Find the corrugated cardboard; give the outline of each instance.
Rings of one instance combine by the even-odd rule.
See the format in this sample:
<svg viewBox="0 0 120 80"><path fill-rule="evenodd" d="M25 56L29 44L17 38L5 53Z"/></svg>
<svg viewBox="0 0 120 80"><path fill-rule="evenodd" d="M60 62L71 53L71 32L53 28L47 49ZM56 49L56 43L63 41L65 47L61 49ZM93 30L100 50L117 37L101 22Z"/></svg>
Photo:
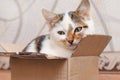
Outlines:
<svg viewBox="0 0 120 80"><path fill-rule="evenodd" d="M98 80L98 56L103 50L106 46L110 40L111 38L110 36L94 35L84 38L81 42L78 48L72 57L68 59L48 59L50 60L43 58L40 57L40 58L36 55L32 56L34 55L29 56L27 55L18 55L20 56L12 55L11 58L11 76L12 80Z"/></svg>
<svg viewBox="0 0 120 80"><path fill-rule="evenodd" d="M99 35L90 35L86 37L87 38L82 39L76 51L73 55L74 56L99 56L107 45L111 39L111 36Z"/></svg>

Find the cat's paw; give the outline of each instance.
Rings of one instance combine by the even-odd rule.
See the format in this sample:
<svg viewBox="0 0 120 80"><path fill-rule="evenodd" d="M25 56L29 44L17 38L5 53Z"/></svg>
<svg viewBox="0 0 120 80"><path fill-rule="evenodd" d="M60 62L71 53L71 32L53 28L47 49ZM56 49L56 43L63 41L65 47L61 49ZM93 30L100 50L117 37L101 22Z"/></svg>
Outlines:
<svg viewBox="0 0 120 80"><path fill-rule="evenodd" d="M10 62L10 57L0 56L0 69L5 69L5 70L10 68L10 64L9 60Z"/></svg>
<svg viewBox="0 0 120 80"><path fill-rule="evenodd" d="M87 37L87 34L85 34L81 37L83 38Z"/></svg>
<svg viewBox="0 0 120 80"><path fill-rule="evenodd" d="M51 55L46 55L46 58L49 59L63 59L63 57L59 57Z"/></svg>

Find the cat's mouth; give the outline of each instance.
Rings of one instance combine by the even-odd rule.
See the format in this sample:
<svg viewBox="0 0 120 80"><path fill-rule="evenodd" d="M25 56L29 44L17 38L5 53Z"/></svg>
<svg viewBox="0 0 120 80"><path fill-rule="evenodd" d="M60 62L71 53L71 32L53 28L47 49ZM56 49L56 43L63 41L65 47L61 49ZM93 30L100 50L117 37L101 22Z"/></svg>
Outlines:
<svg viewBox="0 0 120 80"><path fill-rule="evenodd" d="M73 40L66 40L68 39L62 41L62 42L66 48L73 50L75 50L78 46L80 42L80 40L76 40L72 41Z"/></svg>
<svg viewBox="0 0 120 80"><path fill-rule="evenodd" d="M79 44L79 42L76 43L72 42L74 43L67 42L67 44L68 48L73 49L73 50L77 48Z"/></svg>

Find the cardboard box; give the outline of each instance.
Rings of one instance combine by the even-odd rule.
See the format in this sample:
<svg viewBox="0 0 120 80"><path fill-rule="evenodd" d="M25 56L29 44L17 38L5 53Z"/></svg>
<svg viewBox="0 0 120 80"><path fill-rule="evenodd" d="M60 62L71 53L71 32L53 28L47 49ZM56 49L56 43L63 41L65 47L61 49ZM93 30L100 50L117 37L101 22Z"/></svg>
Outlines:
<svg viewBox="0 0 120 80"><path fill-rule="evenodd" d="M98 57L100 54L104 49L110 40L111 38L110 36L96 35L92 35L87 37L83 39L82 39L76 51L71 58L67 59L53 59L47 60L49 59L42 58L36 55L30 55L32 56L24 55L12 55L11 58L11 80L98 80Z"/></svg>

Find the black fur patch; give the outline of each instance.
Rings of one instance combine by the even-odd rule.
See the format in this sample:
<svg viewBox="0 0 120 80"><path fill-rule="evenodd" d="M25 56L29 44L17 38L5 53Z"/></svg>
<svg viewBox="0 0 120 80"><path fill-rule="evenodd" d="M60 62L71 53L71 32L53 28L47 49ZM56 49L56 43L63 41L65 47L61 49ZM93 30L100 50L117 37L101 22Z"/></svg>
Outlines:
<svg viewBox="0 0 120 80"><path fill-rule="evenodd" d="M44 35L40 36L35 39L36 49L38 53L41 49L43 40L44 40L46 36Z"/></svg>
<svg viewBox="0 0 120 80"><path fill-rule="evenodd" d="M30 44L34 41L35 41L36 52L38 52L38 54L41 49L43 40L44 40L47 35L42 35L38 37L33 40L24 48L22 52L27 52L27 50Z"/></svg>

